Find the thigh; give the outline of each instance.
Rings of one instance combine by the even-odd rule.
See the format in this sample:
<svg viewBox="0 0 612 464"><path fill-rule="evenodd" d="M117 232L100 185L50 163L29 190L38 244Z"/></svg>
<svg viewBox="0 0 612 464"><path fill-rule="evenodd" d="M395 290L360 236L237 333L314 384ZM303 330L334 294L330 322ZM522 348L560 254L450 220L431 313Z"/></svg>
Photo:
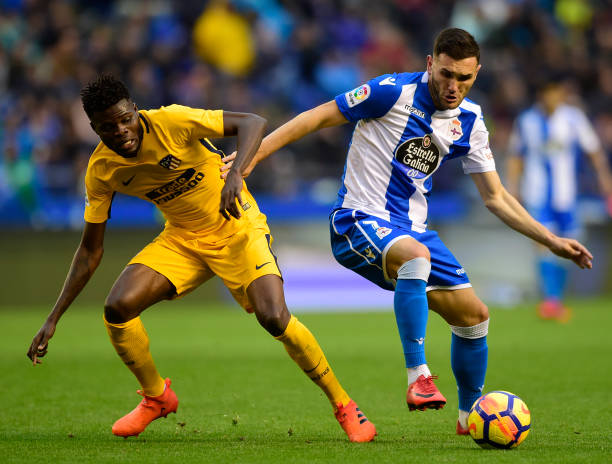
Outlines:
<svg viewBox="0 0 612 464"><path fill-rule="evenodd" d="M252 283L261 277L271 275L278 276L280 283L282 275L272 248L273 239L263 217L256 221L246 221L244 227L232 236L221 250L215 253L206 253L206 261L211 270L220 277L238 303L248 312L253 312L255 308L249 297L247 290Z"/></svg>
<svg viewBox="0 0 612 464"><path fill-rule="evenodd" d="M137 317L142 311L159 301L172 298L176 291L174 286L165 276L142 264L133 264L127 266L118 277L110 291L105 304L105 317L109 323L121 323Z"/></svg>
<svg viewBox="0 0 612 464"><path fill-rule="evenodd" d="M344 209L335 210L330 219L330 235L332 251L335 258L341 265L359 274L382 288L393 291L395 287L395 281L387 272L387 253L395 243L403 239L411 239L409 232L388 222L381 218L369 215L358 210Z"/></svg>
<svg viewBox="0 0 612 464"><path fill-rule="evenodd" d="M427 231L423 233L415 234L414 237L421 243L427 247L430 253L431 265L431 271L427 285L427 291L438 290L457 290L471 287L471 283L465 270L456 258L446 246L435 231Z"/></svg>
<svg viewBox="0 0 612 464"><path fill-rule="evenodd" d="M450 325L469 327L480 323L489 318L488 308L478 297L472 288L464 288L453 290L432 290L427 293L429 307L443 318Z"/></svg>
<svg viewBox="0 0 612 464"><path fill-rule="evenodd" d="M167 278L175 288L175 297L183 296L214 276L213 272L199 256L197 247L189 237L184 236L178 228L167 227L164 231L134 257L128 264L142 264Z"/></svg>

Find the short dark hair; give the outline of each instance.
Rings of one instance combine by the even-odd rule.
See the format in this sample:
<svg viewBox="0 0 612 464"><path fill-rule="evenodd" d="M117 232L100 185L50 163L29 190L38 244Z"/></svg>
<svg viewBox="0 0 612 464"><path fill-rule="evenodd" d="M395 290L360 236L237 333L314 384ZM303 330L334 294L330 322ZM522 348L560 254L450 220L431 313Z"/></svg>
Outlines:
<svg viewBox="0 0 612 464"><path fill-rule="evenodd" d="M95 112L103 111L123 99L130 100L129 92L124 84L113 76L109 74L99 75L96 80L89 83L81 90L81 100L86 113L90 118Z"/></svg>
<svg viewBox="0 0 612 464"><path fill-rule="evenodd" d="M480 62L480 49L478 44L472 35L468 32L462 29L456 28L448 28L441 31L436 38L434 44L434 57L443 53L455 60L459 60L471 57L476 57L477 61Z"/></svg>

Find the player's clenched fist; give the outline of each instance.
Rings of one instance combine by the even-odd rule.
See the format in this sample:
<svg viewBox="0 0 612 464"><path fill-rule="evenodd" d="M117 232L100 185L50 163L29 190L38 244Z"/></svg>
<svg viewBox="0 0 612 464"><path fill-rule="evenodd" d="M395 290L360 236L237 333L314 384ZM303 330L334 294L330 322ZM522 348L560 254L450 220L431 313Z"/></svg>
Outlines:
<svg viewBox="0 0 612 464"><path fill-rule="evenodd" d="M226 178L225 184L221 192L221 202L219 211L228 221L231 215L232 216L238 219L242 216L241 215L238 205L239 204L242 208L243 204L240 192L242 191L243 183L242 177L238 172L230 170Z"/></svg>

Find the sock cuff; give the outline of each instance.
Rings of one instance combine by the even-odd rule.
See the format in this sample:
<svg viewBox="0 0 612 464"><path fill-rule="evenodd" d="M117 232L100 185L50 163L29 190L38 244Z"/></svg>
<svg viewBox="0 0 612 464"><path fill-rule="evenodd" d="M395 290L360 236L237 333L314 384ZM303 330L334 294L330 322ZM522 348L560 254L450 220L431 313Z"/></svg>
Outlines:
<svg viewBox="0 0 612 464"><path fill-rule="evenodd" d="M281 335L274 337L275 339L280 341L284 341L291 338L294 333L295 333L296 327L299 321L298 320L294 315L291 315L290 320L285 330Z"/></svg>
<svg viewBox="0 0 612 464"><path fill-rule="evenodd" d="M486 320L473 326L466 327L454 326L452 325L450 326L452 333L459 337L469 339L476 339L484 337L488 334L489 321L490 319Z"/></svg>
<svg viewBox="0 0 612 464"><path fill-rule="evenodd" d="M105 326L110 329L110 328L123 329L127 329L137 325L142 324L141 320L139 316L132 319L123 323L111 323L107 321L104 314L103 313L103 318Z"/></svg>
<svg viewBox="0 0 612 464"><path fill-rule="evenodd" d="M431 265L430 261L423 257L417 257L402 264L397 272L398 279L413 280L422 280L427 282L431 269Z"/></svg>

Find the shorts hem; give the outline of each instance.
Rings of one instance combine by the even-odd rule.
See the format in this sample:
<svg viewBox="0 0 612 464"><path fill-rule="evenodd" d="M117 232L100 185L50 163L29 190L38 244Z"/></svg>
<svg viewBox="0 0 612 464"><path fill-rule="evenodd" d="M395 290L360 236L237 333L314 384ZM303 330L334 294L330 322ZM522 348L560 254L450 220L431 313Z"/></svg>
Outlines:
<svg viewBox="0 0 612 464"><path fill-rule="evenodd" d="M175 299L179 298L188 293L191 290L186 290L182 288L174 282L163 272L159 269L156 269L155 265L138 260L130 260L126 266L126 267L135 264L140 264L145 266L149 268L163 276L172 284L175 290L175 294L173 295L171 299Z"/></svg>
<svg viewBox="0 0 612 464"><path fill-rule="evenodd" d="M468 283L461 284L448 286L438 285L427 286L426 288L426 292L432 291L435 290L447 290L449 291L462 289L467 288L471 288L472 284L468 282Z"/></svg>

